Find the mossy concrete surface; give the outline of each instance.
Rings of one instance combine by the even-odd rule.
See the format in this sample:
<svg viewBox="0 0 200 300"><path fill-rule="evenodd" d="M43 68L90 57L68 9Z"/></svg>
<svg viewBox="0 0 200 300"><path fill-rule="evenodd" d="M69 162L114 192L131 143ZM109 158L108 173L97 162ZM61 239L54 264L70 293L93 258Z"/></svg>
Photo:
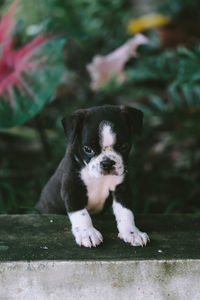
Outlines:
<svg viewBox="0 0 200 300"><path fill-rule="evenodd" d="M71 233L71 226L67 217L63 215L0 215L0 261L20 261L25 260L29 261L38 260L135 260L192 259L200 259L200 216L194 215L161 215L135 216L136 223L140 230L147 232L151 240L147 247L132 247L125 243L117 237L117 229L115 221L112 216L98 216L93 219L94 226L102 233L104 240L103 244L95 248L86 248L77 246Z"/></svg>
<svg viewBox="0 0 200 300"><path fill-rule="evenodd" d="M105 296L110 299L136 299L140 300L147 299L194 299L200 299L200 217L196 215L160 215L136 216L136 223L139 228L149 234L151 241L146 247L132 247L117 238L117 231L115 221L112 216L99 216L93 219L94 226L103 234L104 240L103 244L96 248L86 248L77 246L70 231L70 225L66 216L50 215L0 215L0 300L21 299L32 299L36 300L45 299L103 299Z"/></svg>

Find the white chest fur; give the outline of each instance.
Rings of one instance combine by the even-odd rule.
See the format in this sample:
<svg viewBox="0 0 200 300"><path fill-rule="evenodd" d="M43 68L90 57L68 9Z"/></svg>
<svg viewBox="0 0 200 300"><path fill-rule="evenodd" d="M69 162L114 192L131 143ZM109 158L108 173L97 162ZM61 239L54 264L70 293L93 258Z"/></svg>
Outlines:
<svg viewBox="0 0 200 300"><path fill-rule="evenodd" d="M87 207L86 207L90 213L96 213L102 210L105 201L108 196L110 191L114 191L117 185L121 183L123 180L123 175L120 176L112 175L101 176L98 178L91 177L88 173L87 167L81 170L81 178L86 186L87 190L88 202Z"/></svg>

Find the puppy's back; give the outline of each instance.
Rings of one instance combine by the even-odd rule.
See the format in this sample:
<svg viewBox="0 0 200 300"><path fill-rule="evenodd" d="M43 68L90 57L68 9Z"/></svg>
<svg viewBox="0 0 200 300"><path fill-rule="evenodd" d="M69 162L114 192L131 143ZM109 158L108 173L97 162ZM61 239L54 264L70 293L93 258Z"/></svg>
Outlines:
<svg viewBox="0 0 200 300"><path fill-rule="evenodd" d="M62 162L63 164L62 160L59 166L56 171L49 180L44 187L41 193L40 198L35 207L37 209L42 213L50 213L65 214L66 212L65 208L64 203L61 198L61 190L62 170Z"/></svg>

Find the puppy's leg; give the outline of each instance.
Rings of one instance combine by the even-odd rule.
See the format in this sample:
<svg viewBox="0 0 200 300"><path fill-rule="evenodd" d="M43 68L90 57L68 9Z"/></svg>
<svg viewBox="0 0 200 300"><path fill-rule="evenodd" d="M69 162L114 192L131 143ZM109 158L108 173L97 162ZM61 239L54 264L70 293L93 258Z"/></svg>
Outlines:
<svg viewBox="0 0 200 300"><path fill-rule="evenodd" d="M75 238L77 244L81 246L82 245L86 247L90 247L94 246L95 247L100 244L103 240L101 233L94 228L91 218L86 208L85 208L87 204L88 200L87 195L87 191L85 186L77 175L78 173L74 166L72 171L69 176L68 174L64 174L62 181L61 196L64 202L65 206L67 212L72 225L72 232Z"/></svg>
<svg viewBox="0 0 200 300"><path fill-rule="evenodd" d="M93 227L92 221L87 209L84 209L69 213L68 213L72 226L72 232L75 238L77 244L81 246L82 245L86 247L90 247L94 246L95 247L98 245L102 242L103 242L103 238L100 232Z"/></svg>
<svg viewBox="0 0 200 300"><path fill-rule="evenodd" d="M122 239L126 242L131 244L133 246L141 246L146 245L149 240L148 236L145 232L141 232L136 226L134 220L134 216L131 210L127 208L123 207L123 205L115 200L114 198L113 205L113 210L116 218L118 230L119 232L118 237Z"/></svg>

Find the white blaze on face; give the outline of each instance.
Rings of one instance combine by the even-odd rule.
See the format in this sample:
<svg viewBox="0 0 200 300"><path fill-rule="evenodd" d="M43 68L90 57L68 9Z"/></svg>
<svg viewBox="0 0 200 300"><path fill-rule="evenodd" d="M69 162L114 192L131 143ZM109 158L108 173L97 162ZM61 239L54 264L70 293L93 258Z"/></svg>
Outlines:
<svg viewBox="0 0 200 300"><path fill-rule="evenodd" d="M110 192L114 191L117 185L118 185L123 181L124 175L124 168L122 156L114 150L114 146L116 142L116 134L112 128L112 124L104 120L99 127L99 140L101 148L101 153L93 157L87 165L82 169L80 174L83 181L87 189L88 203L86 208L91 212L99 212L103 207L104 203ZM109 159L115 162L113 173L107 174L105 175L102 169L101 162L106 159Z"/></svg>
<svg viewBox="0 0 200 300"><path fill-rule="evenodd" d="M88 174L90 179L93 178L99 178L105 175L102 169L101 162L104 160L109 159L114 161L115 163L113 173L109 174L109 175L118 176L122 176L124 172L124 167L123 163L122 156L114 150L114 146L116 142L116 134L113 130L112 124L107 121L102 121L99 126L99 141L101 148L101 153L98 155L93 157L83 170L82 169L82 177L86 178L87 176L83 175L84 174ZM84 182L86 181L85 179Z"/></svg>
<svg viewBox="0 0 200 300"><path fill-rule="evenodd" d="M113 128L112 124L107 121L102 121L99 127L100 144L101 148L101 153L99 156L99 160L102 161L105 159L109 159L114 161L115 163L115 172L114 170L115 175L122 175L124 171L123 161L122 160L122 156L114 150L114 146L116 142L116 134L113 130Z"/></svg>
<svg viewBox="0 0 200 300"><path fill-rule="evenodd" d="M122 160L122 156L114 150L114 146L116 142L116 134L113 129L112 123L110 123L107 121L102 121L99 126L99 137L101 149L101 153L94 159L93 164L94 168L98 173L103 175L102 169L101 166L101 162L104 160L109 159L115 162L115 168L113 171L113 175L121 176L123 174L124 170L123 162Z"/></svg>
<svg viewBox="0 0 200 300"><path fill-rule="evenodd" d="M110 123L105 123L101 126L100 127L100 139L102 148L104 151L107 147L108 148L112 147L115 143L116 139L116 135L113 131L110 125L108 124Z"/></svg>

